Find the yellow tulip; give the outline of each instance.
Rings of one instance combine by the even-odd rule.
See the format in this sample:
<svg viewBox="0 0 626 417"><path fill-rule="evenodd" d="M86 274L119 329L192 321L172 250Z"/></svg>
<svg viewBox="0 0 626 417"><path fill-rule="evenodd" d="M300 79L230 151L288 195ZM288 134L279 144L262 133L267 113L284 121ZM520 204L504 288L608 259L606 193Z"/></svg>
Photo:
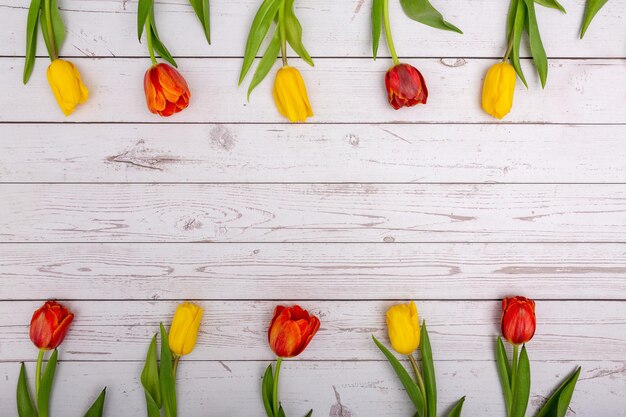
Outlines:
<svg viewBox="0 0 626 417"><path fill-rule="evenodd" d="M488 71L484 81L482 96L482 106L485 111L496 118L501 119L510 112L513 102L513 98L517 75L513 66L506 62L502 62L492 66Z"/></svg>
<svg viewBox="0 0 626 417"><path fill-rule="evenodd" d="M296 68L288 66L283 66L276 75L273 91L274 100L280 113L292 122L298 121L303 122L309 117L314 116L309 101L305 84L300 73Z"/></svg>
<svg viewBox="0 0 626 417"><path fill-rule="evenodd" d="M194 348L196 342L203 311L198 305L186 302L179 305L174 316L172 324L170 328L168 339L170 350L175 354L180 356L189 354Z"/></svg>
<svg viewBox="0 0 626 417"><path fill-rule="evenodd" d="M47 70L47 77L49 84L60 107L64 114L68 116L74 111L77 105L85 102L88 98L88 91L82 82L79 73L73 63L60 59L55 59L49 66Z"/></svg>
<svg viewBox="0 0 626 417"><path fill-rule="evenodd" d="M420 341L420 331L417 308L415 304L412 300L410 303L395 305L389 308L386 314L386 318L389 338L391 342L393 349L397 352L404 355L409 355L419 347Z"/></svg>

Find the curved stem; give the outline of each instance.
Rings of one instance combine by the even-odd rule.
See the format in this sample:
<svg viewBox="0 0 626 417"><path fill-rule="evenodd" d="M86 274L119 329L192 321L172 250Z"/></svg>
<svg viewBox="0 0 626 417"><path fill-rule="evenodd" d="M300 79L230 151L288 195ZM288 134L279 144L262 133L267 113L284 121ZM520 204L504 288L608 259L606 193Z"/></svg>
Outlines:
<svg viewBox="0 0 626 417"><path fill-rule="evenodd" d="M41 378L42 364L45 352L44 350L39 350L39 351L36 368L35 382L36 394L36 398L40 397L39 396L39 390Z"/></svg>
<svg viewBox="0 0 626 417"><path fill-rule="evenodd" d="M416 376L416 380L419 388L423 396L426 406L428 406L426 402L426 396L425 385L423 379L423 378L419 369L417 363L412 354L408 355L408 356ZM425 413L426 415L426 411L425 409Z"/></svg>
<svg viewBox="0 0 626 417"><path fill-rule="evenodd" d="M513 45L513 41L512 36L513 38L513 33L511 33L511 36L509 40L508 41L507 49L504 56L502 61L505 62L507 61L509 57L512 50Z"/></svg>
<svg viewBox="0 0 626 417"><path fill-rule="evenodd" d="M511 385L511 390L513 397L513 401L514 401L516 385L517 374L518 362L518 354L519 346L517 345L513 345L513 357L512 362ZM508 415L510 417L511 415L510 409Z"/></svg>
<svg viewBox="0 0 626 417"><path fill-rule="evenodd" d="M388 0L383 0L383 15L385 31L388 47L392 56L395 65L397 65L399 62L393 41L390 25Z"/></svg>
<svg viewBox="0 0 626 417"><path fill-rule="evenodd" d="M145 26L146 30L147 41L149 54L153 65L157 65L157 60L156 60L153 47L153 43L151 27L151 23L150 23L152 15L152 11L151 10L150 14L146 20Z"/></svg>
<svg viewBox="0 0 626 417"><path fill-rule="evenodd" d="M274 379L273 394L273 400L274 416L278 416L279 405L278 398L278 390L279 376L282 362L282 358L280 357L279 356L276 363Z"/></svg>
<svg viewBox="0 0 626 417"><path fill-rule="evenodd" d="M286 2L283 0L281 5L279 9L278 26L279 34L280 32L280 37L281 53L283 66L287 66L286 43L287 43L286 38L286 32L284 19Z"/></svg>
<svg viewBox="0 0 626 417"><path fill-rule="evenodd" d="M173 363L173 372L174 378L176 377L178 365L180 360L180 356L176 355L174 358Z"/></svg>
<svg viewBox="0 0 626 417"><path fill-rule="evenodd" d="M53 60L58 59L58 52L57 52L52 22L51 11L51 0L44 0L44 6L46 14L46 30L48 34L50 53L50 59Z"/></svg>

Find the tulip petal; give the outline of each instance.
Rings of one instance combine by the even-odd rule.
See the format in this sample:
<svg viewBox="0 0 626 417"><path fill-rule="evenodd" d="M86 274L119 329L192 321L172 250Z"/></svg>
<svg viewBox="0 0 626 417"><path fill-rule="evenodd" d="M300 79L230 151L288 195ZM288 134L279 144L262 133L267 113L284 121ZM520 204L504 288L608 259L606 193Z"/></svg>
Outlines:
<svg viewBox="0 0 626 417"><path fill-rule="evenodd" d="M300 344L302 337L300 329L296 322L290 320L289 313L287 312L280 315L276 320L270 331L270 344L277 355L281 357L291 357Z"/></svg>
<svg viewBox="0 0 626 417"><path fill-rule="evenodd" d="M63 341L69 329L69 327L72 322L74 317L73 314L70 314L65 317L58 325L52 334L51 345L55 347L60 345Z"/></svg>

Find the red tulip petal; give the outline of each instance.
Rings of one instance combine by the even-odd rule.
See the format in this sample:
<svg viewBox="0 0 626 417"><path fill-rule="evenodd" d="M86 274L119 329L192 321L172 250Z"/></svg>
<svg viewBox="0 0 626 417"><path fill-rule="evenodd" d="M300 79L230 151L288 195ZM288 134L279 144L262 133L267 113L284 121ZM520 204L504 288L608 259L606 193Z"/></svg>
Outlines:
<svg viewBox="0 0 626 417"><path fill-rule="evenodd" d="M296 356L303 352L319 329L320 325L320 321L317 317L311 316L310 320L306 328L302 333L300 345L297 350L293 352L293 356Z"/></svg>
<svg viewBox="0 0 626 417"><path fill-rule="evenodd" d="M69 329L70 324L73 320L73 314L68 314L65 318L54 331L52 337L50 344L50 348L55 348L59 346L63 341Z"/></svg>
<svg viewBox="0 0 626 417"><path fill-rule="evenodd" d="M269 342L271 347L277 356L282 357L291 357L293 353L299 346L302 339L300 329L296 323L296 322L290 320L288 311L286 311L282 314L280 314L274 322L270 330L269 337Z"/></svg>
<svg viewBox="0 0 626 417"><path fill-rule="evenodd" d="M55 314L48 308L45 305L35 312L32 318L30 326L30 338L34 345L40 349L48 349L53 336L53 330L57 320Z"/></svg>

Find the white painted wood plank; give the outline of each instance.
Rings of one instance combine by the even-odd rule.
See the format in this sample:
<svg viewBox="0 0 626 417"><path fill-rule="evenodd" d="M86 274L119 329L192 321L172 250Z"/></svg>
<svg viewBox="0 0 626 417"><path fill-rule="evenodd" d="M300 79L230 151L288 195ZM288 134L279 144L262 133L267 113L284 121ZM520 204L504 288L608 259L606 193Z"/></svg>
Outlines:
<svg viewBox="0 0 626 417"><path fill-rule="evenodd" d="M276 110L271 94L272 76L254 92L249 103L246 99L246 88L236 88L240 63L239 59L179 59L179 67L190 86L192 95L190 107L176 116L165 119L147 112L143 89L143 77L150 60L136 59L79 59L75 61L91 91L88 104L79 108L70 118L65 118L58 108L45 78L46 59L38 59L32 79L26 87L22 83L22 60L18 58L0 58L0 71L4 76L1 82L4 94L0 98L0 121L145 122L203 122L288 123ZM382 61L332 59L318 59L315 68L306 68L298 62L293 63L302 69L315 115L310 121L317 123L342 122L390 123L419 122L456 123L496 123L480 106L482 81L489 66L497 61L490 59L452 60L455 64L437 59L416 59L409 61L423 71L430 93L427 105L394 111L386 101L383 77L389 63ZM529 61L525 61L530 88L526 90L522 83L518 83L513 111L506 117L506 122L569 123L626 123L626 68L620 60L579 60L555 59L550 62L550 75L546 89L542 91Z"/></svg>
<svg viewBox="0 0 626 417"><path fill-rule="evenodd" d="M168 326L178 302L90 301L67 301L67 305L75 312L76 318L64 344L63 359L75 361L139 361L143 359L150 339L158 330L159 321ZM543 360L561 360L565 358L570 361L621 360L626 349L626 303L601 301L537 301L537 332L529 346L533 357ZM301 305L320 317L321 329L301 357L307 360L379 360L384 358L371 340L371 335L386 341L385 311L394 301L301 301ZM205 311L200 333L193 357L197 359L244 360L272 360L272 352L267 346L267 328L275 305L280 303L291 305L292 301L198 301ZM438 360L453 361L487 361L492 359L495 338L500 334L500 301L417 301L421 320L427 320L432 345ZM3 341L0 361L31 361L32 345L28 333L28 325L33 312L42 302L0 302L0 337ZM420 296L417 287L413 294ZM211 295L208 290L201 295Z"/></svg>
<svg viewBox="0 0 626 417"><path fill-rule="evenodd" d="M0 182L283 182L409 182L626 182L625 148L626 126L550 125L370 125L334 124L317 126L246 124L168 125L0 124Z"/></svg>
<svg viewBox="0 0 626 417"><path fill-rule="evenodd" d="M406 299L497 299L509 293L521 293L540 299L623 299L626 292L626 244L617 244L323 244L1 244L0 246L0 298L41 300L50 297L65 299L193 299L197 298L220 299Z"/></svg>
<svg viewBox="0 0 626 417"><path fill-rule="evenodd" d="M401 184L66 184L46 185L3 184L0 188L3 198L0 214L0 239L5 242L339 242L534 242L538 241L623 242L626 231L626 188L622 185L605 185Z"/></svg>
<svg viewBox="0 0 626 417"><path fill-rule="evenodd" d="M303 415L312 407L315 415L342 416L339 409L343 408L343 417L371 416L404 417L411 415L413 409L399 382L387 362L312 362L295 360L285 363L281 375L280 396L288 415L297 416ZM179 412L181 416L216 416L258 417L264 412L259 389L262 375L269 362L187 362L183 360L179 369L178 386ZM126 362L113 365L106 362L87 363L61 362L58 367L51 407L51 415L74 416L85 410L103 385L107 385L106 416L142 416L145 412L145 399L139 380L142 362ZM461 395L467 395L463 414L469 416L497 416L505 414L503 399L494 362L436 362L439 393L439 409L444 413ZM569 415L626 417L626 397L622 395L626 382L626 373L622 362L604 362L581 363L583 369L573 397ZM531 352L532 380L530 410L536 411L545 398L575 366L576 362L542 362L533 357ZM18 363L0 363L0 411L4 417L16 417L15 402L15 390L19 368ZM30 378L34 376L34 364L30 363L27 370Z"/></svg>
<svg viewBox="0 0 626 417"><path fill-rule="evenodd" d="M452 0L438 0L434 4L449 20L463 29L463 36L430 28L412 21L404 15L397 1L390 4L392 27L398 52L405 56L452 56L501 57L506 49L504 29L509 2L495 2L491 0L475 0L465 3L459 3ZM156 1L157 24L162 38L172 53L178 56L242 56L250 25L260 3L256 0L211 0L212 46L207 45L196 18L188 2L181 0ZM147 56L146 45L137 43L136 26L137 1L73 0L61 0L59 4L69 32L62 54L70 56ZM626 49L626 32L624 22L625 0L612 0L599 13L582 42L577 39L583 12L584 2L566 2L567 16L553 10L537 7L537 13L542 35L549 57L624 57ZM370 1L357 0L344 1L316 0L296 2L296 12L303 25L304 42L312 56L371 57ZM11 0L1 0L0 27L5 28L0 35L0 56L24 56L25 28L28 3ZM381 56L389 56L383 36L380 50ZM42 38L38 50L40 55L46 54Z"/></svg>

